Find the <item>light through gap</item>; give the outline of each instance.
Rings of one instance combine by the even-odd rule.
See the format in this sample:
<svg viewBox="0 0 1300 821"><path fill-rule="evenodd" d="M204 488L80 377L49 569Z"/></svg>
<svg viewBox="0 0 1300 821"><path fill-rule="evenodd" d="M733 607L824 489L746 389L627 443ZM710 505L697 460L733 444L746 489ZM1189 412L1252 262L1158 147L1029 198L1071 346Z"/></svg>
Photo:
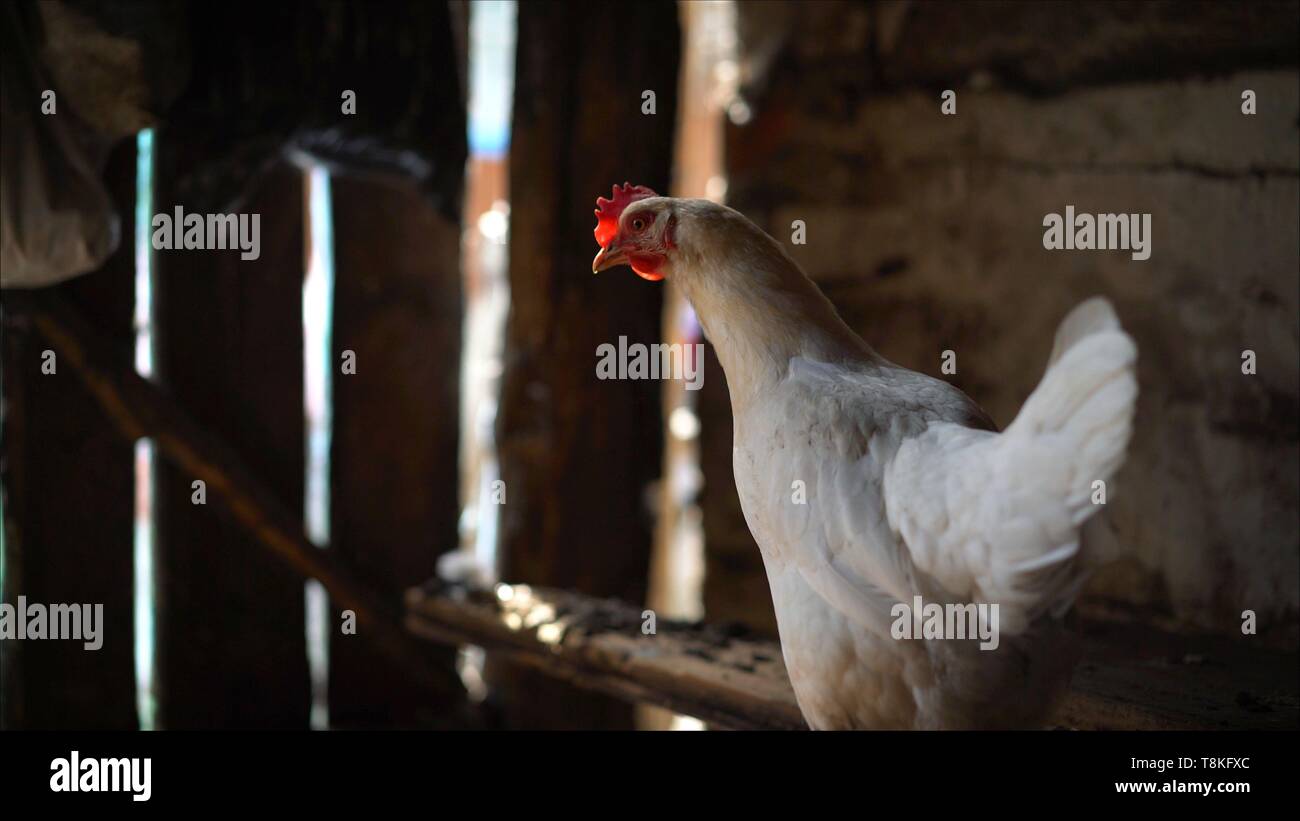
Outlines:
<svg viewBox="0 0 1300 821"><path fill-rule="evenodd" d="M134 652L137 693L137 716L141 730L156 729L155 657L154 516L154 476L155 454L152 438L142 438L136 442L134 468L135 480L134 539L133 551L134 579L133 599L135 642ZM153 131L146 128L137 135L136 205L134 246L135 252L135 304L134 308L135 368L141 377L153 381L152 296L152 277L150 233L152 211Z"/></svg>
<svg viewBox="0 0 1300 821"><path fill-rule="evenodd" d="M332 221L329 172L322 166L314 165L305 174L309 233L307 267L302 294L305 435L306 441L304 519L308 538L320 548L328 547L330 538L330 453L332 433L332 378L331 361L334 276ZM328 729L329 600L325 589L318 581L309 579L305 584L306 636L308 663L312 692L310 726L314 729Z"/></svg>
<svg viewBox="0 0 1300 821"><path fill-rule="evenodd" d="M739 73L735 58L737 40L735 4L728 0L678 3L682 30L682 58L679 84L673 196L707 198L722 203L726 189L723 146L723 116L735 99ZM686 390L680 380L665 380L663 391L663 410L666 422L663 471L647 605L662 617L691 620L703 619L704 535L698 497L703 485L699 449L700 422L696 409L698 392ZM663 336L669 343L690 346L703 342L703 335L692 308L672 282L665 282ZM643 707L638 710L638 726L647 729L699 730L705 726L697 719L658 708Z"/></svg>
<svg viewBox="0 0 1300 821"><path fill-rule="evenodd" d="M495 580L497 537L497 507L492 501L492 484L499 476L494 437L506 314L509 304L507 273L509 221L508 164L513 88L516 27L515 2L476 2L469 5L468 161L463 212L462 261L465 301L461 372L461 487L460 550L442 557L439 573L472 574L484 581ZM458 668L471 699L483 699L486 694L482 678L483 651L472 646L462 648Z"/></svg>

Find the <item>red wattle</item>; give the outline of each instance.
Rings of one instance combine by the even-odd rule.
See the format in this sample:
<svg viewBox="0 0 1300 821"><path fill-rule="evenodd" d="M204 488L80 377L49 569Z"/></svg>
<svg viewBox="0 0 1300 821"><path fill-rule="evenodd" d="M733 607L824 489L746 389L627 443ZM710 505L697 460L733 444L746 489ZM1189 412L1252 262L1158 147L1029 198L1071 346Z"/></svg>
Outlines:
<svg viewBox="0 0 1300 821"><path fill-rule="evenodd" d="M658 268L662 266L665 261L665 256L658 254L630 254L629 263L635 273L642 278L649 281L659 281L664 279L664 275L658 272Z"/></svg>

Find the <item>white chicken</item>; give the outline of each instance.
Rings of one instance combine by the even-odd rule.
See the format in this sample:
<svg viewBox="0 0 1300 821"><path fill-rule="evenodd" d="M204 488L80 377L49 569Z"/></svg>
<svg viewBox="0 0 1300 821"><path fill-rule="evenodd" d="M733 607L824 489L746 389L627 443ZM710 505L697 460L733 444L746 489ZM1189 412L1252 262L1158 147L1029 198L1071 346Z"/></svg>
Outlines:
<svg viewBox="0 0 1300 821"><path fill-rule="evenodd" d="M599 203L595 271L626 263L645 279L671 278L689 299L726 372L734 419L734 473L745 518L762 552L777 617L783 655L800 708L813 729L1040 727L1067 687L1076 654L1062 620L1084 580L1079 528L1094 511L1094 482L1108 480L1124 460L1136 399L1135 346L1104 299L1092 298L1074 309L1060 326L1045 375L1012 424L1000 434L975 402L948 383L900 367L883 358L851 331L781 246L738 212L705 200L667 198L627 184ZM951 631L899 638L900 614L922 600L962 615L993 604L995 641L955 637Z"/></svg>

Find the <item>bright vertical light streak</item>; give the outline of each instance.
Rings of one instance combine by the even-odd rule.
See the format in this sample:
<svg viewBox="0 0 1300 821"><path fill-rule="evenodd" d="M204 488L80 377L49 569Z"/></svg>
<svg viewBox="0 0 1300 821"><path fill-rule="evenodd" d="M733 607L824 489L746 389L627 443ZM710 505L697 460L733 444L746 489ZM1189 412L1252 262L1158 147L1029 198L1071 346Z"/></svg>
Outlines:
<svg viewBox="0 0 1300 821"><path fill-rule="evenodd" d="M156 728L154 601L154 512L153 485L154 451L152 439L142 438L136 442L135 451L134 574L133 598L138 721L142 730ZM137 135L137 159L135 233L135 304L134 317L136 370L144 378L153 379L152 305L150 236L152 211L153 131L145 129Z"/></svg>
<svg viewBox="0 0 1300 821"><path fill-rule="evenodd" d="M484 578L495 578L498 509L492 484L499 478L493 430L498 398L509 290L506 278L509 218L507 161L513 105L517 4L506 0L483 1L469 4L468 87L467 135L469 151L463 212L465 216L461 262L466 294L461 359L461 438L460 449L462 514L460 521L461 548L470 556L469 564ZM484 655L481 647L463 647L458 668L473 700L487 697L482 675Z"/></svg>
<svg viewBox="0 0 1300 821"><path fill-rule="evenodd" d="M462 481L476 487L467 496L462 535L473 533L472 552L478 565L492 576L495 572L498 513L491 484L499 478L492 428L496 413L506 312L509 302L506 274L509 213L505 160L509 152L511 119L513 107L517 4L509 0L494 0L470 4L468 139L470 156L465 208L468 229L462 248L467 299L462 354Z"/></svg>
<svg viewBox="0 0 1300 821"><path fill-rule="evenodd" d="M332 433L332 381L331 356L332 300L334 285L333 245L329 174L322 166L314 166L307 174L310 247L302 298L304 346L304 402L306 435L305 522L308 537L318 546L326 548L330 539L330 452ZM318 581L308 580L305 595L308 662L312 685L311 727L325 730L328 726L328 637L329 607L327 593Z"/></svg>
<svg viewBox="0 0 1300 821"><path fill-rule="evenodd" d="M517 6L513 0L483 0L470 4L469 100L468 111L468 140L471 153L478 156L500 157L508 153L513 99L514 59Z"/></svg>

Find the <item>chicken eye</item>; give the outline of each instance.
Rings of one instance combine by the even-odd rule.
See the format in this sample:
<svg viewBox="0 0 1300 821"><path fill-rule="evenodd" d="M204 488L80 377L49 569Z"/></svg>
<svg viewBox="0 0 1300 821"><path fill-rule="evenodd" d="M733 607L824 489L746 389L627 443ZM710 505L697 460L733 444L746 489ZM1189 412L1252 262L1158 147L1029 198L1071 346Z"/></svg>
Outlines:
<svg viewBox="0 0 1300 821"><path fill-rule="evenodd" d="M633 230L639 232L645 229L646 223L644 219L638 217L633 219L631 222L631 226Z"/></svg>

